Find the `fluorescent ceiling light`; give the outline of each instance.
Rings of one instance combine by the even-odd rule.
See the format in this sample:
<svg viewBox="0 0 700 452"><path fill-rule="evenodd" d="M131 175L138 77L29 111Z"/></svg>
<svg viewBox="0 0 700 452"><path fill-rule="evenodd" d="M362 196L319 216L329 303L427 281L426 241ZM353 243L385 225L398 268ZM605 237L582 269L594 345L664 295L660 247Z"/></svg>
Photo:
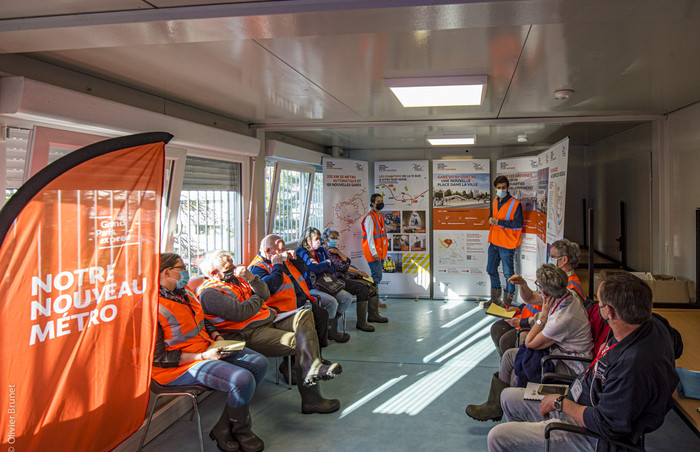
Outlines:
<svg viewBox="0 0 700 452"><path fill-rule="evenodd" d="M444 146L467 145L471 145L475 144L476 136L474 135L465 135L459 136L442 135L438 136L426 136L426 140L433 146Z"/></svg>
<svg viewBox="0 0 700 452"><path fill-rule="evenodd" d="M456 77L433 77L386 79L385 86L390 88L393 93L404 107L466 106L482 105L487 80L487 76L458 76Z"/></svg>

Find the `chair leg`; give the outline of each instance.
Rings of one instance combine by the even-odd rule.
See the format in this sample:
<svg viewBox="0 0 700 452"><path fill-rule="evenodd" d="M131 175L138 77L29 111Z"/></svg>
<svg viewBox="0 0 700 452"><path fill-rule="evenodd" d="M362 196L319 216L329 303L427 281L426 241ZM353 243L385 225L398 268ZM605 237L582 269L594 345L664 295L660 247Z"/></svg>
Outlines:
<svg viewBox="0 0 700 452"><path fill-rule="evenodd" d="M191 394L188 394L192 401L193 405L193 409L196 415L196 417L200 447L200 452L204 452L203 439L201 427L201 423L200 414L198 408L198 404L197 397Z"/></svg>
<svg viewBox="0 0 700 452"><path fill-rule="evenodd" d="M157 404L157 401L160 396L160 394L155 396L156 397L150 410L147 422L146 427L143 434L137 451L140 452L142 449L145 439L146 438L148 429L149 429L153 414L154 411Z"/></svg>
<svg viewBox="0 0 700 452"><path fill-rule="evenodd" d="M279 369L278 371L279 363L279 357L275 357L275 365L274 370L275 368L276 381L276 385L279 385Z"/></svg>

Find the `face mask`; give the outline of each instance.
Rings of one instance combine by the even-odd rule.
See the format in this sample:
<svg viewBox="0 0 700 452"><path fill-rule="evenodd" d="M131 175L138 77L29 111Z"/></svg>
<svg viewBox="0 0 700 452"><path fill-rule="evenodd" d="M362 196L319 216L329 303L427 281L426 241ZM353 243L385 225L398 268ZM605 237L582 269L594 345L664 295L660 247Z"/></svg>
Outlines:
<svg viewBox="0 0 700 452"><path fill-rule="evenodd" d="M179 290L183 288L188 284L190 277L189 273L187 270L184 270L180 271L180 278L177 283L176 286Z"/></svg>
<svg viewBox="0 0 700 452"><path fill-rule="evenodd" d="M312 248L313 250L317 250L321 247L321 243L320 240L313 240L312 243Z"/></svg>
<svg viewBox="0 0 700 452"><path fill-rule="evenodd" d="M329 247L333 248L337 247L337 244L338 240L336 239L329 239L328 242Z"/></svg>
<svg viewBox="0 0 700 452"><path fill-rule="evenodd" d="M221 280L228 283L233 281L234 279L234 269L232 268L224 272Z"/></svg>
<svg viewBox="0 0 700 452"><path fill-rule="evenodd" d="M380 202L375 205L376 210L381 211L384 207L384 203Z"/></svg>
<svg viewBox="0 0 700 452"><path fill-rule="evenodd" d="M280 255L282 262L284 262L288 260L288 256L287 253L281 253Z"/></svg>
<svg viewBox="0 0 700 452"><path fill-rule="evenodd" d="M495 191L498 198L502 198L501 199L505 197L507 193L507 190L499 189Z"/></svg>
<svg viewBox="0 0 700 452"><path fill-rule="evenodd" d="M560 258L555 258L550 256L549 260L548 258L548 263L551 264L552 264L558 267L558 262Z"/></svg>

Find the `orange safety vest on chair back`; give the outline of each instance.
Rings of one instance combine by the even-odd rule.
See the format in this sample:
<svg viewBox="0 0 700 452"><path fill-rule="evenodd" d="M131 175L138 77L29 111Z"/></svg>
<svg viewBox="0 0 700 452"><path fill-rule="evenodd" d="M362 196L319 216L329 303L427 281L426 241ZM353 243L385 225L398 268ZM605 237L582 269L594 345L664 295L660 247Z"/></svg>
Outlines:
<svg viewBox="0 0 700 452"><path fill-rule="evenodd" d="M204 321L205 317L201 306L194 293L186 288L187 298L191 306L159 296L158 320L163 331L166 350L178 350L189 353L200 353L206 351L210 345L214 342L204 328ZM155 366L152 367L152 377L160 384L167 384L186 372L191 367L199 361L195 361L181 366L164 368Z"/></svg>
<svg viewBox="0 0 700 452"><path fill-rule="evenodd" d="M365 229L364 223L367 216L371 216L374 224L373 241L378 255L381 260L386 259L388 251L388 240L385 229L384 217L383 214L375 212L372 210L362 218L361 224L362 230L362 248L364 256L368 262L373 262L374 259L370 250L367 233Z"/></svg>
<svg viewBox="0 0 700 452"><path fill-rule="evenodd" d="M514 249L520 246L522 229L512 229L497 225L491 225L489 231L488 242L500 247L510 249ZM505 220L512 221L514 217L520 202L513 197L499 209L498 208L498 196L493 199L492 212L492 216L499 220Z"/></svg>
<svg viewBox="0 0 700 452"><path fill-rule="evenodd" d="M239 280L239 285L226 283L212 278L207 278L199 287L197 293L201 296L202 291L208 288L214 288L232 297L236 297L239 303L245 301L253 295L252 289L245 281ZM209 320L220 330L240 330L252 322L266 319L272 315L269 309L263 306L258 313L245 320L236 322L209 314L204 315Z"/></svg>
<svg viewBox="0 0 700 452"><path fill-rule="evenodd" d="M277 309L281 312L287 312L292 311L297 308L296 303L296 292L291 278L285 273L283 273L283 283L278 290L265 301L264 305L268 307ZM311 298L308 287L303 276L293 264L286 260L284 264L294 278L306 294L307 298ZM269 275L273 268L270 264L266 263L261 256L257 256L248 267L253 267L253 266L264 269Z"/></svg>

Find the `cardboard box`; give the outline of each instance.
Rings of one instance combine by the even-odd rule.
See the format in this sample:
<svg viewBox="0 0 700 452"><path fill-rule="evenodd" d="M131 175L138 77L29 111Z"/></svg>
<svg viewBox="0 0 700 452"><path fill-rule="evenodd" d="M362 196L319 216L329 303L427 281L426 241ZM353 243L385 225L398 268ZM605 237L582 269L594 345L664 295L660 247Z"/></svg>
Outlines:
<svg viewBox="0 0 700 452"><path fill-rule="evenodd" d="M695 285L694 281L678 280L672 276L666 275L653 275L648 272L633 272L631 273L643 280L649 285L652 290L653 297L652 299L653 303L690 303L695 301ZM600 283L600 279L598 275L594 275L594 285L596 292Z"/></svg>

